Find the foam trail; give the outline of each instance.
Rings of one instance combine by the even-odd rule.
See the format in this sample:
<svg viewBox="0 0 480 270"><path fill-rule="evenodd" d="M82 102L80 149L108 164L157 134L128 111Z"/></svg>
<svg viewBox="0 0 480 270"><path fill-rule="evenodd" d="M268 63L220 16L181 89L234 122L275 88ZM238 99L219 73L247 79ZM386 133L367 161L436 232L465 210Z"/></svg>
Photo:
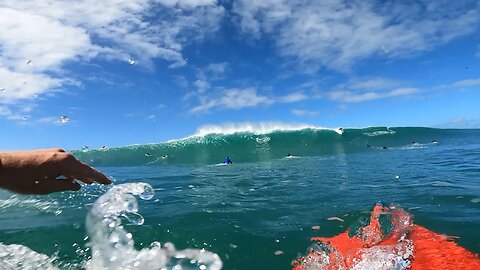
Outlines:
<svg viewBox="0 0 480 270"><path fill-rule="evenodd" d="M155 242L150 247L138 251L134 247L133 236L122 227L122 219L137 225L143 224L143 218L138 212L138 205L134 195L139 196L143 199L152 199L154 191L152 187L145 183L129 183L116 186L100 197L94 204L87 217L87 229L91 237L92 259L86 263L86 269L104 270L109 269L185 269L217 270L222 268L222 262L218 255L209 251L195 249L175 250L174 245L170 243L162 244Z"/></svg>

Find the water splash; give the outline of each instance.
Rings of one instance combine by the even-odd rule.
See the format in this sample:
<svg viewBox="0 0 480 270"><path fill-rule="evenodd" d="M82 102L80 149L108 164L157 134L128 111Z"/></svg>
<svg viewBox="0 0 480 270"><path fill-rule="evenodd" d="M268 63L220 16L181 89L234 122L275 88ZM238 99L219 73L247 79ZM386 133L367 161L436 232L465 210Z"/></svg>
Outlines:
<svg viewBox="0 0 480 270"><path fill-rule="evenodd" d="M53 262L55 259L43 254L38 253L24 246L15 244L10 245L6 245L0 244L0 270L12 270L16 269L27 270L58 270L58 268L54 266Z"/></svg>
<svg viewBox="0 0 480 270"><path fill-rule="evenodd" d="M133 235L127 232L122 225L122 221L127 221L135 225L142 225L144 219L138 212L138 204L133 195L139 196L143 199L152 199L154 192L150 185L143 183L130 183L115 186L97 200L87 216L87 229L91 238L92 258L86 264L86 269L93 269L97 270L106 269L191 269L214 270L221 269L223 263L217 254L203 250L194 249L176 250L172 243L163 244L155 242L148 248L137 251L134 247Z"/></svg>
<svg viewBox="0 0 480 270"><path fill-rule="evenodd" d="M307 255L294 262L295 270L318 269L350 269L354 270L367 269L409 269L411 266L411 260L413 256L414 245L412 240L407 238L409 233L413 227L413 222L410 215L395 205L385 207L379 202L374 208L369 218L361 219L346 232L331 238L313 238L314 242L310 248Z"/></svg>

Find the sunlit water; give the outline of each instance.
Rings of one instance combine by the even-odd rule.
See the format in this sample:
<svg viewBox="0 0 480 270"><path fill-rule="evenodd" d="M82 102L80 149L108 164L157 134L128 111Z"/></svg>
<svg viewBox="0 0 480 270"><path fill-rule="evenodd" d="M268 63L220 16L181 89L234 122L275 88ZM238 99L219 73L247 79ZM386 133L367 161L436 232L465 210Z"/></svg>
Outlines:
<svg viewBox="0 0 480 270"><path fill-rule="evenodd" d="M425 139L417 145L406 143L384 150L375 148L359 152L342 152L341 148L330 154L303 156L292 151L293 159L272 155L268 159L252 162L235 162L235 156L230 154L235 163L229 166L217 166L218 162L181 164L159 163L155 165L128 167L102 167L98 168L115 179L114 187L88 186L77 192L68 192L43 196L23 196L2 192L0 196L0 269L217 269L223 265L223 269L290 269L292 261L305 254L312 236L332 236L342 232L369 214L373 205L379 201L398 204L412 216L412 221L438 233L457 236L456 243L476 253L480 253L480 145L477 141L480 131L470 131L441 139L436 145ZM374 253L369 263L379 263L387 257ZM145 184L123 185L123 183L148 183L152 188ZM272 140L262 139L262 144L270 144ZM391 136L387 134L374 134L371 136ZM144 165L151 161L145 156ZM185 268L174 268L178 264Z"/></svg>

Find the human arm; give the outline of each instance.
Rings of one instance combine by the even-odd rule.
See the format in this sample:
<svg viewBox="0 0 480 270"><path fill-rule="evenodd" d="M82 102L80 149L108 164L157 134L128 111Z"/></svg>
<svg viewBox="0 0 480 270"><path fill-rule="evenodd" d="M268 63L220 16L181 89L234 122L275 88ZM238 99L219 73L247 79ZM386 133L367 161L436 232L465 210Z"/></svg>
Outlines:
<svg viewBox="0 0 480 270"><path fill-rule="evenodd" d="M0 153L0 187L17 193L26 194L46 194L54 192L70 190L76 191L80 189L81 185L74 181L76 179L88 184L95 182L103 184L110 184L111 182L105 175L85 164L79 161L72 155L61 149L47 149L43 150L24 151L14 152L4 152Z"/></svg>

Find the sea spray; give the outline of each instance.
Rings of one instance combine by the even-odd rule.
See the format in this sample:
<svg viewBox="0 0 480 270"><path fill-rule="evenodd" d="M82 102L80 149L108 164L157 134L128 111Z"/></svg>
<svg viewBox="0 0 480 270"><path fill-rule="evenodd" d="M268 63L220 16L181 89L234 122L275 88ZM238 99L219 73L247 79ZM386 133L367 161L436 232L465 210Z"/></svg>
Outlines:
<svg viewBox="0 0 480 270"><path fill-rule="evenodd" d="M87 219L87 229L90 235L92 251L92 259L86 263L86 268L98 270L105 269L187 269L214 270L221 269L223 263L217 254L201 249L187 249L177 251L172 243L163 244L156 242L152 243L150 247L138 251L134 247L133 235L124 229L121 221L127 221L134 225L142 225L144 220L138 212L138 205L134 195L139 196L143 199L152 199L154 191L152 187L145 183L129 183L115 186L97 200L88 214Z"/></svg>

